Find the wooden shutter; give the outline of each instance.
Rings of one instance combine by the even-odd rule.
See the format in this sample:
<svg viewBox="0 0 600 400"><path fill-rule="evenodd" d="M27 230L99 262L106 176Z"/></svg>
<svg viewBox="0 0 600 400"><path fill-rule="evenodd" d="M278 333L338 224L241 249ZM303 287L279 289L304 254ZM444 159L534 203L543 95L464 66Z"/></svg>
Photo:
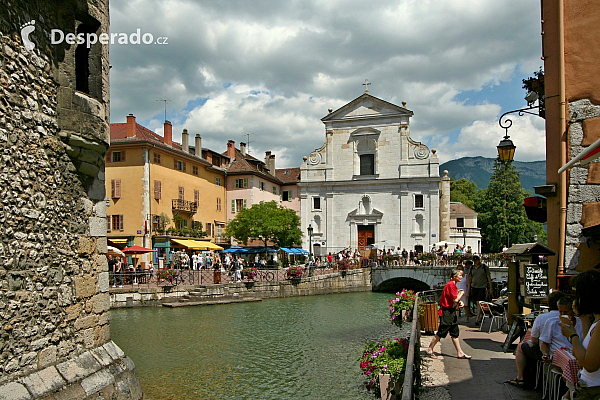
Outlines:
<svg viewBox="0 0 600 400"><path fill-rule="evenodd" d="M243 187L246 188L248 187L248 180L249 179L245 178L243 180Z"/></svg>
<svg viewBox="0 0 600 400"><path fill-rule="evenodd" d="M111 198L115 198L117 199L121 198L121 180L119 179L115 179L111 180Z"/></svg>
<svg viewBox="0 0 600 400"><path fill-rule="evenodd" d="M245 198L243 201L243 208L246 209L247 207L247 201Z"/></svg>
<svg viewBox="0 0 600 400"><path fill-rule="evenodd" d="M236 206L235 200L232 200L231 203L231 211L232 213L236 213L235 205Z"/></svg>
<svg viewBox="0 0 600 400"><path fill-rule="evenodd" d="M107 152L106 157L106 163L108 163L112 162L112 158L111 160L112 155L111 152Z"/></svg>
<svg viewBox="0 0 600 400"><path fill-rule="evenodd" d="M123 149L121 152L121 160L122 162L126 161L126 153Z"/></svg>
<svg viewBox="0 0 600 400"><path fill-rule="evenodd" d="M124 216L122 215L118 215L118 229L122 231L123 229L124 231Z"/></svg>
<svg viewBox="0 0 600 400"><path fill-rule="evenodd" d="M194 193L194 201L196 204L197 206L199 203L199 190L195 190Z"/></svg>
<svg viewBox="0 0 600 400"><path fill-rule="evenodd" d="M183 172L186 172L186 163L184 162L182 162L182 168Z"/></svg>
<svg viewBox="0 0 600 400"><path fill-rule="evenodd" d="M112 217L111 215L107 215L107 231L109 232L113 229L111 228L112 226Z"/></svg>
<svg viewBox="0 0 600 400"><path fill-rule="evenodd" d="M180 186L178 190L178 195L179 200L184 200L185 196L184 189L185 188Z"/></svg>
<svg viewBox="0 0 600 400"><path fill-rule="evenodd" d="M162 185L161 181L156 181L155 179L154 184L154 199L157 200L161 200L162 196L162 187L161 187Z"/></svg>

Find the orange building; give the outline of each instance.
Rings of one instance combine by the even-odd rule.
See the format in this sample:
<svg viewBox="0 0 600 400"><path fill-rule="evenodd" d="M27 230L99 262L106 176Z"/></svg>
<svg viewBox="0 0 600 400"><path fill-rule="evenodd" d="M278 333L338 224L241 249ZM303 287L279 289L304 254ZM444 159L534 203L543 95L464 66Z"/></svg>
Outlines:
<svg viewBox="0 0 600 400"><path fill-rule="evenodd" d="M558 169L600 137L600 46L600 8L595 0L542 0L542 56L544 63L547 186L545 192L547 199L548 247L556 251L558 255L549 258L549 287L562 286L561 276L567 276L593 267L600 262L600 163L594 163L584 166L578 165L559 175Z"/></svg>
<svg viewBox="0 0 600 400"><path fill-rule="evenodd" d="M164 122L164 138L136 123L135 117L130 113L126 123L111 123L111 144L106 159L106 180L108 232L108 241L118 245L138 245L158 249L156 257L167 257L171 249L178 246L170 239L180 237L189 237L221 243L226 219L226 188L225 169L229 164L229 157L201 147L201 136L196 135L194 146L190 146L187 130L182 133L182 145L172 141L172 127L169 121Z"/></svg>

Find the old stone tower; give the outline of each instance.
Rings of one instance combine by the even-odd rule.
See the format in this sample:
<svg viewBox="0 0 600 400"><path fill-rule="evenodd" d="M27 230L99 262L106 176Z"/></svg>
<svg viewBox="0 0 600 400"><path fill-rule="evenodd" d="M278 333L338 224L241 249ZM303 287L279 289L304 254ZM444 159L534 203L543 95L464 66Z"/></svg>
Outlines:
<svg viewBox="0 0 600 400"><path fill-rule="evenodd" d="M108 0L87 1L71 0L59 2L47 0L13 1L0 0L0 260L0 398L21 399L84 399L88 398L139 399L142 395L133 363L110 339L108 279L104 186L104 156L109 144L109 116L108 45L96 43L89 47L84 44L51 44L50 31L56 28L66 34L98 34L108 31Z"/></svg>

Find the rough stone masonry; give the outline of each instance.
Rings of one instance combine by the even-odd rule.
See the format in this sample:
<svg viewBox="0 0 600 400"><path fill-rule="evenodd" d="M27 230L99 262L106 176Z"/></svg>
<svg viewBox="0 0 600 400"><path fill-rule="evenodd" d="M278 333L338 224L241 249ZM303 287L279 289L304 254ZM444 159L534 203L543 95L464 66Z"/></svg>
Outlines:
<svg viewBox="0 0 600 400"><path fill-rule="evenodd" d="M109 116L108 45L95 44L89 49L84 45L51 45L49 37L50 29L60 29L66 33L108 32L108 0L85 1L73 0L58 2L45 0L23 1L0 0L0 381L0 399L84 399L88 398L139 399L142 394L133 362L110 340L108 277L104 191L104 156L109 146Z"/></svg>

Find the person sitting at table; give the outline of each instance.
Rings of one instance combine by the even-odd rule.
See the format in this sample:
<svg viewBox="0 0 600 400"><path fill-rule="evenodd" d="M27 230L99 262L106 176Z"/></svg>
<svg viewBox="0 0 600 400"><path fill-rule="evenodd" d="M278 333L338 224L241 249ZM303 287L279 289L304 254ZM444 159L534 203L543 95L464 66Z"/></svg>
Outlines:
<svg viewBox="0 0 600 400"><path fill-rule="evenodd" d="M558 310L558 300L567 296L559 291L553 291L548 297L548 302L549 312L540 314L536 317L531 330L531 339L520 343L517 347L515 357L517 373L517 377L507 382L513 386L523 387L531 382L525 382L526 369L528 365L534 365L539 360L541 360L542 354L539 345L539 338L547 320L551 318L557 318L560 314Z"/></svg>
<svg viewBox="0 0 600 400"><path fill-rule="evenodd" d="M547 320L539 338L540 342L540 349L542 353L542 360L546 362L550 362L555 351L561 348L571 348L572 346L568 339L561 333L560 318L555 317ZM558 307L560 316L568 316L571 322L571 326L573 326L578 335L583 336L582 325L581 321L575 315L572 308L572 300L568 297L563 297L558 302Z"/></svg>
<svg viewBox="0 0 600 400"><path fill-rule="evenodd" d="M576 290L574 308L581 318L585 336L579 332L571 325L559 323L563 335L572 343L573 353L581 368L579 379L572 395L572 399L600 399L600 330L596 327L600 319L600 272L595 270L587 270L576 277Z"/></svg>

